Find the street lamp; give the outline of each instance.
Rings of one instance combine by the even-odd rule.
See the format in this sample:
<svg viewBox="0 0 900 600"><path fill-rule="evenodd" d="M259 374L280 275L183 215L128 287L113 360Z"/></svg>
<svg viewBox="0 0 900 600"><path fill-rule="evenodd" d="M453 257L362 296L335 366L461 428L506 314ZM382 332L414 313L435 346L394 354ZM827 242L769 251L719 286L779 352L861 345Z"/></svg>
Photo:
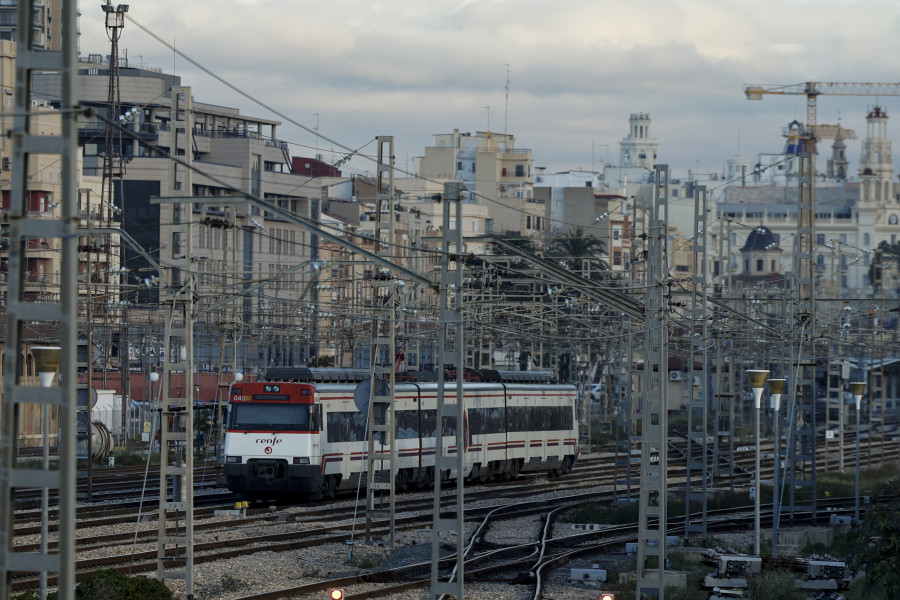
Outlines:
<svg viewBox="0 0 900 600"><path fill-rule="evenodd" d="M767 382L770 394L773 400L774 416L773 421L774 455L773 494L773 523L772 546L772 557L777 556L778 528L780 524L780 514L779 507L780 499L779 476L779 471L781 467L780 460L780 439L779 424L780 402L785 387L786 379L768 379Z"/></svg>
<svg viewBox="0 0 900 600"><path fill-rule="evenodd" d="M155 409L153 405L157 400L157 395L155 391L155 384L160 380L160 375L156 370L149 373L150 387L150 391L151 395L148 407L151 411L151 415L155 415ZM155 444L155 438L153 432L155 428L151 427L151 438L149 442L150 454ZM163 426L162 425L161 413L159 427ZM161 435L157 430L155 433Z"/></svg>
<svg viewBox="0 0 900 600"><path fill-rule="evenodd" d="M40 378L41 386L47 388L51 387L59 365L61 349L59 346L36 346L30 348L35 361L35 366Z"/></svg>
<svg viewBox="0 0 900 600"><path fill-rule="evenodd" d="M760 440L760 420L761 398L770 370L748 370L747 372L754 398L755 406L755 468L754 477L755 481L754 540L754 554L759 555L760 551Z"/></svg>
<svg viewBox="0 0 900 600"><path fill-rule="evenodd" d="M860 424L861 402L862 396L865 391L866 386L866 382L852 382L849 384L851 393L854 397L856 409L856 454L855 477L855 520L858 525L860 519L859 510L860 488Z"/></svg>

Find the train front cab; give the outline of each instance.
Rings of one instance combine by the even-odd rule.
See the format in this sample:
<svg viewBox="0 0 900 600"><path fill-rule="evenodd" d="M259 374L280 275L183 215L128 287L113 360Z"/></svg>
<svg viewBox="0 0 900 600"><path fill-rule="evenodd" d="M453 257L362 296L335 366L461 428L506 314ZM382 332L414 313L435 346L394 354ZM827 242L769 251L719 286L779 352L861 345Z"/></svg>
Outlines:
<svg viewBox="0 0 900 600"><path fill-rule="evenodd" d="M298 498L319 499L323 494L324 479L321 468L321 454L319 440L321 425L321 408L311 392L308 403L288 404L265 403L266 412L254 411L252 402L232 401L229 408L223 471L226 486L232 491L250 499L271 498ZM280 419L272 414L274 410L284 412Z"/></svg>

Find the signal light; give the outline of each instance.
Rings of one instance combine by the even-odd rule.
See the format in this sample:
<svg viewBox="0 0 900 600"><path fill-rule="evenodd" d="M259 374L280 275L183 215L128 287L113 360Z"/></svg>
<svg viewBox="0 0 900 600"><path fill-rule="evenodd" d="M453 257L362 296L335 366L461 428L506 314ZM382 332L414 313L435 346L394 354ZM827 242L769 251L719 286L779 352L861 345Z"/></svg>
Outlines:
<svg viewBox="0 0 900 600"><path fill-rule="evenodd" d="M343 589L333 589L329 592L329 596L331 600L342 600L344 596L344 592Z"/></svg>
<svg viewBox="0 0 900 600"><path fill-rule="evenodd" d="M600 600L615 600L615 598L614 593L608 592L601 592L600 596Z"/></svg>

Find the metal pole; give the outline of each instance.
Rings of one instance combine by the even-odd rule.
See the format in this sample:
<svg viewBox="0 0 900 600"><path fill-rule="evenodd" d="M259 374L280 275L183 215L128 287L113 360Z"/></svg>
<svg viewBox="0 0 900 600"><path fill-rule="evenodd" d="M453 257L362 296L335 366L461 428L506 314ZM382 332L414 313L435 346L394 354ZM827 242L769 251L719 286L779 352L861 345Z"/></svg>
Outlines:
<svg viewBox="0 0 900 600"><path fill-rule="evenodd" d="M855 476L855 503L854 518L858 525L860 518L860 419L862 394L864 393L866 386L866 382L850 382L850 389L855 401L856 411L856 453Z"/></svg>
<svg viewBox="0 0 900 600"><path fill-rule="evenodd" d="M771 371L765 370L748 370L747 372L754 397L755 418L754 419L755 432L754 483L754 554L758 556L760 552L760 471L760 441L759 443L760 428L761 396L768 376Z"/></svg>
<svg viewBox="0 0 900 600"><path fill-rule="evenodd" d="M773 557L777 556L778 529L780 518L779 508L780 496L779 478L780 462L780 439L779 424L780 402L786 381L785 379L770 379L767 381L770 394L774 402L773 411L774 415L773 420L773 436L774 440L773 457L774 468L773 475L772 511L773 515L772 552Z"/></svg>

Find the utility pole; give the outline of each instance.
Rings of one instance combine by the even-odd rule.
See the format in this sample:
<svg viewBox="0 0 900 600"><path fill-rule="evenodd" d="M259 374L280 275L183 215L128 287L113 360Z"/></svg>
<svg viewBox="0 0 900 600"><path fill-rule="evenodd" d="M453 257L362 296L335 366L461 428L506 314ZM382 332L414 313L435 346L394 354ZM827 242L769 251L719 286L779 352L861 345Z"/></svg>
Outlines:
<svg viewBox="0 0 900 600"><path fill-rule="evenodd" d="M367 502L365 532L366 543L371 543L371 530L376 519L388 519L390 547L394 546L397 462L395 417L396 375L395 363L397 319L397 297L400 283L391 271L375 269L373 280L373 300L372 333L370 349L370 380L368 410L367 481ZM395 234L393 170L394 166L393 136L378 136L376 140L378 152L375 213L374 252L388 261L399 262ZM385 499L388 507L384 510Z"/></svg>
<svg viewBox="0 0 900 600"><path fill-rule="evenodd" d="M12 180L9 208L10 215L3 392L3 402L0 411L0 598L10 598L13 573L37 571L42 579L55 572L59 600L73 600L75 584L75 493L78 269L77 198L78 165L77 160L78 118L82 113L77 104L77 37L76 2L63 2L61 8L61 51L33 50L34 30L30 24L39 5L35 0L19 0L17 15L18 19L14 124L8 135L12 141ZM51 552L45 543L38 552L25 552L15 548L15 489L39 487L42 491L42 513L49 514L49 489L57 489L59 498L56 552ZM45 412L59 411L58 468L50 470L46 458L39 469L16 463L19 431L19 416L29 407ZM37 301L26 294L27 249L30 239L59 240L61 290L57 302ZM37 160L38 154L59 156L62 180L59 218L35 218L28 187L28 170ZM60 72L60 107L61 135L37 135L31 107L33 75L38 72ZM38 355L28 345L46 346L51 340L42 337L58 336L59 346L47 353L48 363L37 365L47 387L35 387L22 381L27 354ZM26 337L25 324L38 321L43 336L37 339ZM65 375L57 387L50 387L57 368ZM49 430L42 431L45 458L49 451Z"/></svg>
<svg viewBox="0 0 900 600"><path fill-rule="evenodd" d="M465 352L462 302L463 274L463 255L461 182L445 182L443 197L443 220L441 254L441 280L439 292L440 313L438 350L439 354L435 443L434 492L432 538L431 584L429 598L439 598L447 594L455 596L456 600L463 600L464 587L465 537L464 508L464 452L459 451L465 444L464 431L465 407L463 401L463 381ZM443 543L442 532L454 533L456 562L449 581L439 581L440 550ZM455 507L452 517L442 517L441 504L442 475L456 473ZM444 423L449 423L455 431L455 446L453 454L443 443ZM455 369L455 386L451 388L445 382L447 367ZM456 228L450 229L451 207L455 209ZM447 403L445 394L448 389L453 389L455 400ZM451 254L455 259L455 269L451 269Z"/></svg>
<svg viewBox="0 0 900 600"><path fill-rule="evenodd" d="M161 222L172 224L168 229L170 234L160 248L167 255L160 261L170 267L163 281L166 327L164 350L160 436L160 484L157 574L158 579L184 579L187 599L193 595L193 411L194 391L193 334L195 315L195 282L192 272L192 235L193 205L185 196L191 196L193 151L191 138L193 127L191 88L176 86L171 89L170 155L176 157L182 149L181 161L170 161L168 187L159 201L162 206ZM174 374L184 374L184 390L173 389ZM171 501L168 493L169 483L172 487Z"/></svg>
<svg viewBox="0 0 900 600"><path fill-rule="evenodd" d="M663 600L665 589L667 514L667 435L668 334L667 303L669 296L667 267L669 172L667 165L655 165L654 182L654 198L647 235L648 254L646 304L647 310L644 338L644 401L641 409L642 415L639 522L639 530L637 558L636 598L653 596ZM655 449L659 459L654 462L652 455ZM650 558L656 558L656 565L651 564ZM660 208L666 209L661 219Z"/></svg>

